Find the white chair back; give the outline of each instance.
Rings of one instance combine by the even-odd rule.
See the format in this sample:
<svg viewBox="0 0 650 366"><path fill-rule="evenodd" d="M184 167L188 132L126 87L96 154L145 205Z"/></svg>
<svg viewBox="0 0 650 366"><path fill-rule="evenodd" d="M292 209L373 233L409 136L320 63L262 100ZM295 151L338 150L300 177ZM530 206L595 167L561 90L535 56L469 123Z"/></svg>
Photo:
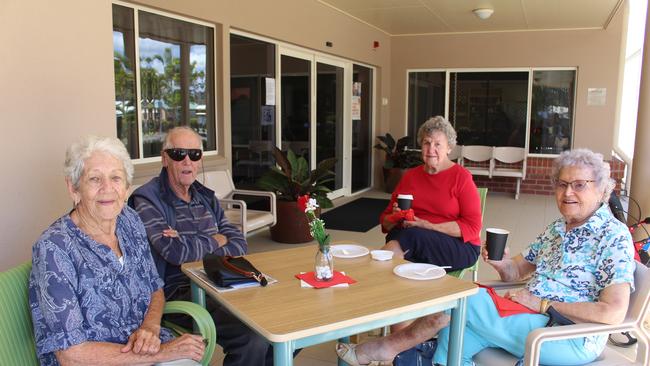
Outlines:
<svg viewBox="0 0 650 366"><path fill-rule="evenodd" d="M467 159L476 162L481 162L490 160L492 157L492 153L493 147L489 146L473 145L464 145L461 151L463 160Z"/></svg>
<svg viewBox="0 0 650 366"><path fill-rule="evenodd" d="M203 185L214 191L217 198L221 199L230 197L235 189L229 170L215 170L204 172Z"/></svg>
<svg viewBox="0 0 650 366"><path fill-rule="evenodd" d="M519 162L525 160L527 155L525 148L513 147L494 147L493 156L496 160L504 163L511 164Z"/></svg>

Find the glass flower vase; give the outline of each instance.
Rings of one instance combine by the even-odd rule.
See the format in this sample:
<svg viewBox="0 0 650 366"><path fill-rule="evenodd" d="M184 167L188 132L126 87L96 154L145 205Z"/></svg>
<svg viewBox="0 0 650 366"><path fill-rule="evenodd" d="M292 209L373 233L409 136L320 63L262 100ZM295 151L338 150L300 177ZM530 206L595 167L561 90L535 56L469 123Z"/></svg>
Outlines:
<svg viewBox="0 0 650 366"><path fill-rule="evenodd" d="M315 268L314 272L316 280L321 281L327 281L331 280L334 276L334 262L332 253L329 246L318 249L315 259Z"/></svg>

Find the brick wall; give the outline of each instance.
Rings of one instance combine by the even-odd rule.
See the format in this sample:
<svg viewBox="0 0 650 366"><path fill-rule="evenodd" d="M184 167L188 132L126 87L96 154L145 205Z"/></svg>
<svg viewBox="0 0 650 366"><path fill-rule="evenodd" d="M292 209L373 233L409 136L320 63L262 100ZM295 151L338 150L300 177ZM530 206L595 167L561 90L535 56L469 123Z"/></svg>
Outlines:
<svg viewBox="0 0 650 366"><path fill-rule="evenodd" d="M532 157L528 157L527 162L526 179L521 182L520 193L542 195L551 195L555 193L551 184L551 168L554 158ZM478 187L487 187L490 192L505 192L514 194L516 190L516 179L505 177L494 177L491 179L485 176L474 176L474 181ZM613 156L610 162L611 171L611 175L615 180L617 184L616 189L620 189L621 181L624 175L625 167L625 163ZM477 163L466 161L466 166L478 166L487 167L489 162ZM497 163L497 166L509 167L509 165L505 164ZM512 164L510 167L521 167L521 164Z"/></svg>

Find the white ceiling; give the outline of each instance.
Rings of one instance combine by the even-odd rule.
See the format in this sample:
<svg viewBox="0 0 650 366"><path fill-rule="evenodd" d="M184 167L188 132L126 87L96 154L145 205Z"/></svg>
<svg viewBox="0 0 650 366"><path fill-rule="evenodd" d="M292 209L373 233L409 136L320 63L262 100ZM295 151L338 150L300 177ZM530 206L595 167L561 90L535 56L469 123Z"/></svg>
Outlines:
<svg viewBox="0 0 650 366"><path fill-rule="evenodd" d="M336 9L349 16L373 26L390 35L484 32L542 30L573 29L605 29L625 0L317 0ZM477 8L491 8L495 11L489 19L481 20L471 12Z"/></svg>

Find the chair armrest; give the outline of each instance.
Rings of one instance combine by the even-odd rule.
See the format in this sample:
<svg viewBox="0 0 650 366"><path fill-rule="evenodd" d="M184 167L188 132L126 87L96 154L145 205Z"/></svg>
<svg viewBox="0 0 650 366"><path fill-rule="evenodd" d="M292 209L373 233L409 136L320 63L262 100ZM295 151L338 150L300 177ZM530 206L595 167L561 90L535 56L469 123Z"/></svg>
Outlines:
<svg viewBox="0 0 650 366"><path fill-rule="evenodd" d="M504 290L524 287L527 282L528 281L517 281L507 282L499 280L493 280L483 281L483 280L479 282L482 285L494 288L496 290Z"/></svg>
<svg viewBox="0 0 650 366"><path fill-rule="evenodd" d="M534 330L529 333L526 339L525 355L524 360L524 365L533 366L538 365L542 343L546 341L567 339L604 334L616 333L631 330L635 330L635 327L629 323L625 322L624 323L615 325L596 323L584 323L562 326L539 328Z"/></svg>
<svg viewBox="0 0 650 366"><path fill-rule="evenodd" d="M246 214L247 210L247 205L245 201L225 198L221 198L223 199L218 199L221 204L226 204L239 211L239 222L241 225L241 230L246 237L247 229L246 231L247 225L247 218Z"/></svg>
<svg viewBox="0 0 650 366"><path fill-rule="evenodd" d="M213 319L208 311L202 307L194 303L186 301L170 301L165 304L163 312L165 314L184 314L192 317L200 333L207 342L204 355L201 361L201 365L208 365L212 357L216 343L216 330Z"/></svg>
<svg viewBox="0 0 650 366"><path fill-rule="evenodd" d="M275 225L277 221L276 195L272 192L264 191L246 190L240 189L234 189L231 195L239 194L246 195L264 197L268 197L270 204L270 211L273 217L273 222L271 226Z"/></svg>

